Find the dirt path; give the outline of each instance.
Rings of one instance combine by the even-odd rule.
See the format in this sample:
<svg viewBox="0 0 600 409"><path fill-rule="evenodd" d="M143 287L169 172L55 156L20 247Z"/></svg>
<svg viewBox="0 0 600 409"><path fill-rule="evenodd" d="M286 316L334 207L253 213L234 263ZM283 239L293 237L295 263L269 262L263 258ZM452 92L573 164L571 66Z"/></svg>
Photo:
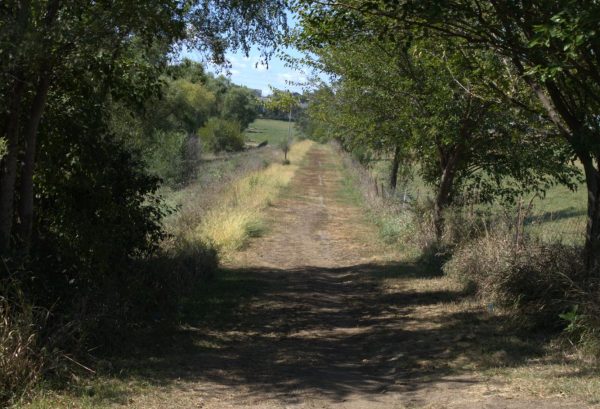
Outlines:
<svg viewBox="0 0 600 409"><path fill-rule="evenodd" d="M535 396L495 380L488 369L498 366L519 365L542 352L523 345L521 339L504 331L483 308L471 304L456 287L440 278L421 277L414 265L387 261L374 228L366 222L363 210L345 198L339 160L329 148L318 146L313 148L283 197L269 210L270 230L265 237L256 239L228 268L235 290L247 295L244 302L225 317L218 314L209 320L192 323L180 333L173 347L146 365L153 373L156 393L138 397L128 403L136 407L242 408L580 408L585 406L554 396Z"/></svg>

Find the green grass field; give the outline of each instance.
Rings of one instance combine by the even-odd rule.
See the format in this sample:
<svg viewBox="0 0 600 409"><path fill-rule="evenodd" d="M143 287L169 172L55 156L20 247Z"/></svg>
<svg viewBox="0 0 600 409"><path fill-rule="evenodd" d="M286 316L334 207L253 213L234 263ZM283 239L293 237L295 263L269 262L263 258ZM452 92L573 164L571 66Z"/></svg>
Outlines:
<svg viewBox="0 0 600 409"><path fill-rule="evenodd" d="M544 199L536 199L533 203L534 208L531 215L526 221L530 232L544 241L561 241L567 243L582 244L584 240L585 227L586 223L586 213L587 203L585 186L581 185L574 193L564 186L557 186L549 190Z"/></svg>
<svg viewBox="0 0 600 409"><path fill-rule="evenodd" d="M587 202L585 184L581 183L576 191L572 191L564 186L556 186L549 189L544 198L536 198L531 202L533 206L525 221L527 231L544 242L554 242L558 241L569 244L583 244L585 231ZM409 183L407 189L409 193L422 199L432 196L431 187L425 184L416 171L414 177ZM380 161L374 166L373 173L381 181L387 181L389 166L389 161ZM528 206L532 197L523 197L524 206Z"/></svg>
<svg viewBox="0 0 600 409"><path fill-rule="evenodd" d="M280 141L285 140L288 136L288 122L286 121L266 119L258 119L251 124L245 134L247 141L251 141L259 143L267 140L270 145L277 145ZM292 121L291 131L292 139L295 139L301 135L295 127L295 125Z"/></svg>

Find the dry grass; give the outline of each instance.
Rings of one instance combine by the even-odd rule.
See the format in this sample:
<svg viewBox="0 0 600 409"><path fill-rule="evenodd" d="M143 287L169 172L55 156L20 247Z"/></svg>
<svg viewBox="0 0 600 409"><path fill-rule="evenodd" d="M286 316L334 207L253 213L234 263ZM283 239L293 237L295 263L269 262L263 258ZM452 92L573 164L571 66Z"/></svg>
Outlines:
<svg viewBox="0 0 600 409"><path fill-rule="evenodd" d="M312 142L307 140L294 144L289 154L291 165L273 164L263 170L253 172L241 179L234 182L227 191L225 191L219 201L219 206L208 211L200 224L189 231L190 240L199 240L208 242L217 248L223 257L228 257L233 252L243 247L247 242L249 238L258 236L266 229L260 213L277 197L282 188L289 183L298 167L298 164L312 145Z"/></svg>
<svg viewBox="0 0 600 409"><path fill-rule="evenodd" d="M597 368L592 366L586 367L579 362L573 363L566 359L562 362L547 362L543 359L536 362L532 362L528 365L515 368L503 368L488 372L491 374L509 382L509 386L515 390L525 392L535 396L544 397L575 397L589 404L600 404L600 379Z"/></svg>
<svg viewBox="0 0 600 409"><path fill-rule="evenodd" d="M45 368L49 363L46 355L41 349L39 344L40 332L47 315L44 311L38 310L29 303L25 301L17 287L9 284L6 288L2 288L0 294L0 406L20 400L38 380Z"/></svg>

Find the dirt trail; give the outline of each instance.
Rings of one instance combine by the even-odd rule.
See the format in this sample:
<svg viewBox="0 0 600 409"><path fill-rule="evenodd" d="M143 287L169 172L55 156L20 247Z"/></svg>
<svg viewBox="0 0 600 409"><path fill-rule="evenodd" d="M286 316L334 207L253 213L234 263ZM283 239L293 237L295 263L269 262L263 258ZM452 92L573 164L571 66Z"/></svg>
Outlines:
<svg viewBox="0 0 600 409"><path fill-rule="evenodd" d="M322 267L334 267L351 266L375 260L381 251L376 249L377 237L373 227L366 224L363 215L363 209L345 203L340 196L343 182L339 160L326 147L314 147L308 154L304 166L300 167L290 185L287 192L272 208L268 215L271 228L270 234L260 240L256 240L243 252L238 256L235 264L242 267L273 267L279 269L287 269L307 266Z"/></svg>
<svg viewBox="0 0 600 409"><path fill-rule="evenodd" d="M534 350L512 357L512 349L520 340L502 333L480 307L464 308L461 291L435 278L421 278L414 265L386 261L374 227L366 222L363 210L344 198L339 158L327 147L316 146L311 151L284 195L269 211L270 230L266 236L255 240L228 268L233 275L244 278L245 285L261 288L229 317L189 326L178 346L151 364L157 381L172 380L154 394L136 398L132 405L140 407L239 408L538 408L580 408L585 406L552 396L536 397L482 375L481 369L495 365L516 365L539 352Z"/></svg>

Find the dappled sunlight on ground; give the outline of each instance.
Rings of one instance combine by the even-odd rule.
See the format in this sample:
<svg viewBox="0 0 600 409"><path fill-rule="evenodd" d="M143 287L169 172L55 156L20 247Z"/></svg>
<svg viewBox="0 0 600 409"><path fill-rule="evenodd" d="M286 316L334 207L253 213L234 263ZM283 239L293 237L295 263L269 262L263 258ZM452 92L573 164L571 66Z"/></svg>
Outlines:
<svg viewBox="0 0 600 409"><path fill-rule="evenodd" d="M268 234L253 241L233 258L214 281L208 284L186 305L178 332L142 338L123 356L112 361L121 381L128 386L119 398L104 399L103 405L123 403L137 408L361 408L579 408L591 406L567 399L557 388L550 389L535 384L508 382L505 373L516 374L537 361L541 371L559 362L546 362L543 335L510 331L503 316L467 295L460 285L444 277L427 275L418 264L405 260L382 244L375 228L367 222L363 209L347 199L340 191L344 177L339 160L328 147L313 146L284 194L267 210ZM536 376L523 374L523 379Z"/></svg>

